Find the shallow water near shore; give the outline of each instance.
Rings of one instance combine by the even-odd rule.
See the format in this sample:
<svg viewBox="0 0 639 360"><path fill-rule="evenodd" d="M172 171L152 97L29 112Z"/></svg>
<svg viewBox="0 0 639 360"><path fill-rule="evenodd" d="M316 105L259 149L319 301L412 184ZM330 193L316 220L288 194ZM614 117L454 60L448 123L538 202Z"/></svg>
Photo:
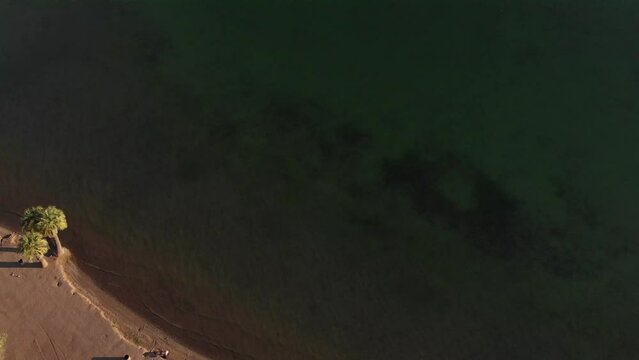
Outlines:
<svg viewBox="0 0 639 360"><path fill-rule="evenodd" d="M0 204L15 211L32 204L56 204L68 213L70 229L61 235L87 271L124 301L152 318L211 355L260 359L319 359L626 358L636 352L637 315L631 310L639 295L632 286L637 273L637 186L636 144L639 46L634 43L636 6L623 1L514 4L457 2L437 6L415 1L364 3L325 1L306 2L194 1L179 5L165 1L142 1L127 5L110 2L5 2L0 2L0 170Z"/></svg>

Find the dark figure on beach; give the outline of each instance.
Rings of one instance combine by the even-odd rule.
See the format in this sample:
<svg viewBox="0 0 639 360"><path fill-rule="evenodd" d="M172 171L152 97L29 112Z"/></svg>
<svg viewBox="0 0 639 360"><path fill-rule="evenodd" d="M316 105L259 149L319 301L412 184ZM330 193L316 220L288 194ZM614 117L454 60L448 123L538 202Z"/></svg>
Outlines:
<svg viewBox="0 0 639 360"><path fill-rule="evenodd" d="M18 262L19 265L23 265L23 259L19 259Z"/></svg>
<svg viewBox="0 0 639 360"><path fill-rule="evenodd" d="M123 359L128 360L130 359L130 357L127 353L126 355L124 355Z"/></svg>
<svg viewBox="0 0 639 360"><path fill-rule="evenodd" d="M167 350L153 350L144 354L145 357L154 358L161 357L159 358L167 359L169 354L169 351Z"/></svg>
<svg viewBox="0 0 639 360"><path fill-rule="evenodd" d="M12 237L14 235L13 231L12 233L7 234L1 237L0 240L0 247L4 246L3 245L4 240L5 240Z"/></svg>

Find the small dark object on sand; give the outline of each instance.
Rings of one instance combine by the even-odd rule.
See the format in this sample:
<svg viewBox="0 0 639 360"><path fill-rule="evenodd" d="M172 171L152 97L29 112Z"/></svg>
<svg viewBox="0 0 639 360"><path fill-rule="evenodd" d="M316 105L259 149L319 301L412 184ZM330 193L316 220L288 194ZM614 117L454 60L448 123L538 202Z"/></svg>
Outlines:
<svg viewBox="0 0 639 360"><path fill-rule="evenodd" d="M131 358L130 357L127 353L126 355L124 355L123 359L127 360Z"/></svg>
<svg viewBox="0 0 639 360"><path fill-rule="evenodd" d="M3 245L4 240L9 238L13 236L14 233L10 233L5 235L0 238L0 247L4 246Z"/></svg>
<svg viewBox="0 0 639 360"><path fill-rule="evenodd" d="M19 259L18 262L18 264L22 265L23 263L23 259Z"/></svg>
<svg viewBox="0 0 639 360"><path fill-rule="evenodd" d="M169 354L169 351L167 350L154 350L144 353L145 358L147 357L152 358L161 357L159 358L167 359Z"/></svg>

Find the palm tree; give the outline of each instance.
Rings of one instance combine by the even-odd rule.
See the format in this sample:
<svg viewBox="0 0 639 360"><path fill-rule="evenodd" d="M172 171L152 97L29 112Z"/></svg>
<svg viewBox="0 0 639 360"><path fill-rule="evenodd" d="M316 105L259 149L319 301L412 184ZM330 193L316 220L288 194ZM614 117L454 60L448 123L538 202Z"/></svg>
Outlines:
<svg viewBox="0 0 639 360"><path fill-rule="evenodd" d="M67 222L66 217L63 211L53 206L48 206L44 211L39 223L38 227L40 231L44 236L49 237L54 237L56 244L56 253L58 256L62 253L63 249L61 242L58 236L58 232L67 228Z"/></svg>
<svg viewBox="0 0 639 360"><path fill-rule="evenodd" d="M45 208L41 206L35 206L25 210L23 215L21 219L21 227L24 232L32 231L36 231L37 224L38 224L44 212Z"/></svg>
<svg viewBox="0 0 639 360"><path fill-rule="evenodd" d="M56 244L56 253L58 256L62 253L63 249L61 242L58 236L58 232L67 228L67 224L66 217L63 211L53 206L49 206L45 208L41 206L37 206L25 210L24 214L21 221L22 229L25 231L34 231L40 233L46 237L53 238Z"/></svg>
<svg viewBox="0 0 639 360"><path fill-rule="evenodd" d="M22 254L23 254L27 261L32 262L36 259L42 261L44 266L44 260L43 256L46 254L49 249L49 244L40 233L34 232L28 232L22 235L18 243L17 251Z"/></svg>

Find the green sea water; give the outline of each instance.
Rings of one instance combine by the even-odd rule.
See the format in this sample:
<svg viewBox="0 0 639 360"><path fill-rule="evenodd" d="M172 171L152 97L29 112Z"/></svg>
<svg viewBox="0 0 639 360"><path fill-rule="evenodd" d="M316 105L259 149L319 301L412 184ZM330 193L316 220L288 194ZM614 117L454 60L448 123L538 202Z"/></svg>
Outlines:
<svg viewBox="0 0 639 360"><path fill-rule="evenodd" d="M346 359L581 359L630 358L635 353L637 252L637 158L639 63L637 4L627 1L450 2L444 5L418 1L239 1L139 1L125 5L112 2L2 2L0 6L0 181L0 198L54 202L111 239L114 246L174 255L177 260L171 276L187 278L189 286L227 292L278 326L284 340L297 335Z"/></svg>

